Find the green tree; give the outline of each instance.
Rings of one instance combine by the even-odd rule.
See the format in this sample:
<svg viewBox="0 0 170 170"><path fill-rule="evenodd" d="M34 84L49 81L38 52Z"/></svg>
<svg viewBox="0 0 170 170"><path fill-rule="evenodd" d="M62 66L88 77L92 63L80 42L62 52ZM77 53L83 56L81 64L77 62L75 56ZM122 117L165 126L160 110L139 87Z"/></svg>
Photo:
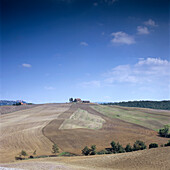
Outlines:
<svg viewBox="0 0 170 170"><path fill-rule="evenodd" d="M118 141L116 148L116 153L124 153L125 151L126 150L122 147L121 143L120 145Z"/></svg>
<svg viewBox="0 0 170 170"><path fill-rule="evenodd" d="M69 102L73 102L73 98L69 98Z"/></svg>
<svg viewBox="0 0 170 170"><path fill-rule="evenodd" d="M74 102L77 102L77 99L74 99Z"/></svg>
<svg viewBox="0 0 170 170"><path fill-rule="evenodd" d="M96 155L96 145L92 145L91 147L90 154L91 155Z"/></svg>
<svg viewBox="0 0 170 170"><path fill-rule="evenodd" d="M134 151L146 149L146 146L144 142L139 140L138 140L134 143L133 148Z"/></svg>
<svg viewBox="0 0 170 170"><path fill-rule="evenodd" d="M163 145L166 147L166 146L170 146L170 139L167 144Z"/></svg>
<svg viewBox="0 0 170 170"><path fill-rule="evenodd" d="M57 145L55 143L52 147L52 153L56 154L59 153L59 149Z"/></svg>
<svg viewBox="0 0 170 170"><path fill-rule="evenodd" d="M27 155L26 151L22 150L20 154L20 155L26 157L24 156L28 156Z"/></svg>
<svg viewBox="0 0 170 170"><path fill-rule="evenodd" d="M164 128L158 130L160 131L158 132L161 137L168 137L169 135L169 126L168 125L164 125Z"/></svg>
<svg viewBox="0 0 170 170"><path fill-rule="evenodd" d="M110 143L112 147L111 151L113 152L111 153L121 153L125 152L125 149L122 147L123 146L118 143L120 142L116 143L113 141Z"/></svg>
<svg viewBox="0 0 170 170"><path fill-rule="evenodd" d="M125 148L125 151L128 152L132 152L133 150L132 146L129 144L127 144Z"/></svg>
<svg viewBox="0 0 170 170"><path fill-rule="evenodd" d="M151 143L150 145L149 143L149 149L153 148L157 148L158 146L159 145L155 143Z"/></svg>
<svg viewBox="0 0 170 170"><path fill-rule="evenodd" d="M86 145L82 151L82 154L87 156L88 155L90 154L90 150Z"/></svg>

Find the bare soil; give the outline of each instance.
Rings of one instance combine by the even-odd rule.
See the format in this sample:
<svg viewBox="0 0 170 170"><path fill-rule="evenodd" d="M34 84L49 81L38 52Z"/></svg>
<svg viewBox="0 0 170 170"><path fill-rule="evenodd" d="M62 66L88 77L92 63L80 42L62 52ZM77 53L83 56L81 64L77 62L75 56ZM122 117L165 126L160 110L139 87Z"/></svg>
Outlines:
<svg viewBox="0 0 170 170"><path fill-rule="evenodd" d="M0 115L9 113L22 110L28 109L39 106L41 105L36 105L32 104L34 105L26 105L12 106L0 106Z"/></svg>
<svg viewBox="0 0 170 170"><path fill-rule="evenodd" d="M90 147L90 146L94 144L97 146L97 150L101 150L107 147L110 147L110 142L113 140L117 142L119 142L124 146L129 143L132 144L137 140L141 140L143 141L148 145L153 142L155 142L159 144L163 144L167 142L167 139L159 137L156 132L152 130L139 125L134 124L130 123L114 118L109 118L98 112L90 107L92 105L88 104L73 104L68 111L67 111L63 114L60 115L60 119L53 120L43 128L43 134L51 141L59 146L60 150L77 154L81 154L81 151L86 145ZM69 118L72 113L79 108L85 110L91 114L97 115L101 117L105 120L105 123L103 123L103 127L100 129L96 129L96 130L80 128L81 129L59 129L60 126L66 118ZM65 115L64 117L63 119L63 115Z"/></svg>

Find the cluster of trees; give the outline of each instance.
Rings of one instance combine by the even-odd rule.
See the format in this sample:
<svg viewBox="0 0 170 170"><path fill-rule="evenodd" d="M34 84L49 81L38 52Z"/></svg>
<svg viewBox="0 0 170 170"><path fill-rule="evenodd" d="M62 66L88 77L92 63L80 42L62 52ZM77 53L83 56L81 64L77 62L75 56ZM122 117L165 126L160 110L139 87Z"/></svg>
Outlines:
<svg viewBox="0 0 170 170"><path fill-rule="evenodd" d="M92 145L91 148L88 148L86 145L82 151L82 154L87 156L88 155L96 155L96 145Z"/></svg>
<svg viewBox="0 0 170 170"><path fill-rule="evenodd" d="M169 127L168 125L164 125L164 128L158 130L160 131L158 132L161 137L165 137L170 138Z"/></svg>
<svg viewBox="0 0 170 170"><path fill-rule="evenodd" d="M137 140L134 144L133 147L129 144L127 144L125 148L118 142L117 143L114 141L113 141L110 143L111 147L112 148L107 148L104 150L97 152L96 151L96 145L92 145L91 148L88 148L86 145L85 147L82 151L82 154L87 156L88 155L102 154L106 154L119 153L130 152L140 150L146 149L146 146L144 142L142 141Z"/></svg>
<svg viewBox="0 0 170 170"><path fill-rule="evenodd" d="M82 154L87 156L88 155L93 155L97 154L99 155L104 154L108 154L130 152L134 151L143 150L147 148L147 147L143 141L137 140L133 145L132 147L130 144L127 144L125 148L120 144L118 143L120 142L115 143L117 142L113 141L110 143L111 147L112 148L107 148L104 150L102 150L98 152L96 150L96 145L92 145L91 148L88 148L86 145L85 147L82 151ZM150 145L149 143L149 149L153 148L157 148L158 146L159 145L155 143L151 143ZM163 146L167 147L165 146L170 146L170 139L167 144L162 145L163 148Z"/></svg>
<svg viewBox="0 0 170 170"><path fill-rule="evenodd" d="M137 107L148 108L157 109L170 110L170 100L167 100L163 101L135 101L121 102L117 102L111 103L113 102L107 103L101 103L104 105L116 105L130 107Z"/></svg>
<svg viewBox="0 0 170 170"><path fill-rule="evenodd" d="M77 102L77 99L75 98L76 99L70 98L69 97L69 102Z"/></svg>

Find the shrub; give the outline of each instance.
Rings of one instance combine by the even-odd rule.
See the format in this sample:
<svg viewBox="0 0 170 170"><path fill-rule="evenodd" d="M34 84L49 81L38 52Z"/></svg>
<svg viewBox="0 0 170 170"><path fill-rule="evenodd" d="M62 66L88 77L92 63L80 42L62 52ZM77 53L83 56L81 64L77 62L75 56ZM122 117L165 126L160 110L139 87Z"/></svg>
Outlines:
<svg viewBox="0 0 170 170"><path fill-rule="evenodd" d="M31 154L29 157L30 158L32 158L30 159L34 158Z"/></svg>
<svg viewBox="0 0 170 170"><path fill-rule="evenodd" d="M90 154L90 150L86 145L82 151L82 154L87 156L88 155Z"/></svg>
<svg viewBox="0 0 170 170"><path fill-rule="evenodd" d="M60 156L76 156L74 154L67 152L63 152L58 155Z"/></svg>
<svg viewBox="0 0 170 170"><path fill-rule="evenodd" d="M27 155L26 151L22 150L20 154L20 155L26 157L24 156L28 156Z"/></svg>
<svg viewBox="0 0 170 170"><path fill-rule="evenodd" d="M146 146L144 142L139 140L138 140L134 143L133 148L134 151L146 149Z"/></svg>
<svg viewBox="0 0 170 170"><path fill-rule="evenodd" d="M161 137L170 137L169 130L169 126L168 125L164 125L164 128L158 130L160 131L158 132Z"/></svg>
<svg viewBox="0 0 170 170"><path fill-rule="evenodd" d="M90 155L96 155L96 145L92 145L90 151Z"/></svg>
<svg viewBox="0 0 170 170"><path fill-rule="evenodd" d="M151 143L150 145L149 143L149 149L153 148L157 148L158 146L159 145L155 143Z"/></svg>
<svg viewBox="0 0 170 170"><path fill-rule="evenodd" d="M59 149L57 145L55 143L52 147L52 153L57 154L55 153L59 153Z"/></svg>
<svg viewBox="0 0 170 170"><path fill-rule="evenodd" d="M132 146L129 144L127 144L125 148L125 151L128 152L132 152L133 150Z"/></svg>
<svg viewBox="0 0 170 170"><path fill-rule="evenodd" d="M96 153L99 155L106 154L110 154L112 153L106 150L102 150Z"/></svg>
<svg viewBox="0 0 170 170"><path fill-rule="evenodd" d="M167 144L163 145L166 147L166 146L170 146L170 139Z"/></svg>

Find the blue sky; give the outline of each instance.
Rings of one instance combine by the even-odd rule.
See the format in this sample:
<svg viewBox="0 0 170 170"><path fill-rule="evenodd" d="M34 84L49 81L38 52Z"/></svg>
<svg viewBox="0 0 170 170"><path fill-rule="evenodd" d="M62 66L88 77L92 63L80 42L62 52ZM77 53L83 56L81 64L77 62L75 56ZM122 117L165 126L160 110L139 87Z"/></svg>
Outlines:
<svg viewBox="0 0 170 170"><path fill-rule="evenodd" d="M35 103L60 102L66 102L71 97L78 97L96 102L100 102L136 100L165 100L170 99L170 52L169 33L170 29L169 8L169 0L68 0L1 0L1 6L2 10L0 23L1 27L1 94L0 99L16 100L20 99Z"/></svg>

